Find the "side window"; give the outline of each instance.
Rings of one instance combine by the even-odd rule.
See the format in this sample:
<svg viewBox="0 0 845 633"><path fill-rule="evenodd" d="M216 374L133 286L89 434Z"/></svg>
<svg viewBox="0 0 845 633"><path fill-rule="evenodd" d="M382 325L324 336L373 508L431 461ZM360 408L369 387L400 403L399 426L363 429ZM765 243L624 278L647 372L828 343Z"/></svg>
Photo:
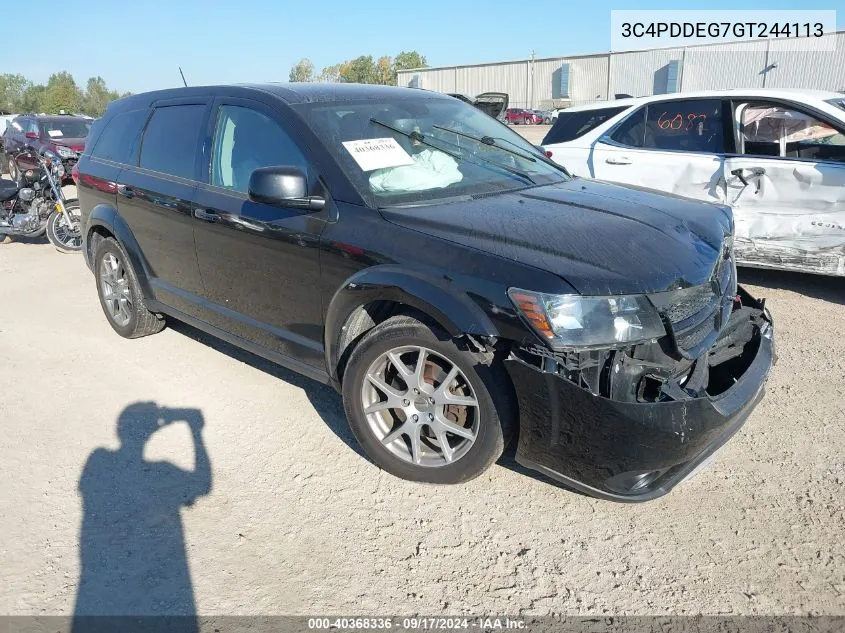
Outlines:
<svg viewBox="0 0 845 633"><path fill-rule="evenodd" d="M611 135L611 139L623 145L638 148L642 147L643 143L645 128L645 118L646 108L643 107L627 118L621 123Z"/></svg>
<svg viewBox="0 0 845 633"><path fill-rule="evenodd" d="M199 135L205 109L205 105L175 105L156 108L144 132L140 156L140 167L187 179L196 179L195 169Z"/></svg>
<svg viewBox="0 0 845 633"><path fill-rule="evenodd" d="M567 113L566 111L560 112L554 125L548 133L542 144L546 144L566 142L579 138L604 123L609 119L626 110L628 107L616 107Z"/></svg>
<svg viewBox="0 0 845 633"><path fill-rule="evenodd" d="M741 152L745 155L797 158L813 160L845 161L845 134L841 131L809 114L796 109L768 104L747 104L741 109L740 122L740 134Z"/></svg>
<svg viewBox="0 0 845 633"><path fill-rule="evenodd" d="M301 167L305 172L308 164L299 149L282 128L274 121L260 112L246 107L225 105L220 107L216 125L211 166L211 184L217 186L247 193L250 176L256 168L280 165L291 165Z"/></svg>
<svg viewBox="0 0 845 633"><path fill-rule="evenodd" d="M91 152L91 157L132 165L137 164L138 150L138 142L143 125L146 120L148 112L145 108L118 114L106 123Z"/></svg>
<svg viewBox="0 0 845 633"><path fill-rule="evenodd" d="M724 153L724 140L722 116L722 104L720 99L697 99L695 100L678 100L649 104L647 108L644 143L645 148L672 150L690 152Z"/></svg>

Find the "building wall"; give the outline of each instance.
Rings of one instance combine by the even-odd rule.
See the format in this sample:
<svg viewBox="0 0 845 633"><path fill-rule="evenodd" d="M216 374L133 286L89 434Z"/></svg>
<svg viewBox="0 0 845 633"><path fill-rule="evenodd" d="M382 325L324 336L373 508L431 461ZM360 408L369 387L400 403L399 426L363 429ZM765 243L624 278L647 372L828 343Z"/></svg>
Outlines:
<svg viewBox="0 0 845 633"><path fill-rule="evenodd" d="M780 88L795 87L795 77L800 78L801 83L800 87L829 89L838 91L845 90L845 32L839 32L828 37L836 38L836 51L814 50L810 52L793 40L771 42L768 61L778 65L766 73L766 87L776 87ZM820 41L816 47L820 48Z"/></svg>
<svg viewBox="0 0 845 633"><path fill-rule="evenodd" d="M665 92L665 70L670 62L683 57L683 49L677 48L653 49L652 50L620 53L610 55L611 96L621 93L637 97L661 93Z"/></svg>
<svg viewBox="0 0 845 633"><path fill-rule="evenodd" d="M824 40L835 39L836 51L821 51L822 41L816 40L814 49L808 50L812 43L806 40L772 40L577 56L402 71L398 73L398 85L409 85L415 75L419 76L419 87L439 92L462 93L471 96L490 91L509 93L511 106L544 109L608 99L619 93L642 96L665 93L668 64L674 60L681 60L680 91L737 88L783 87L845 90L845 31L825 36ZM570 100L553 99L553 88L560 80L560 67L567 62L570 66Z"/></svg>
<svg viewBox="0 0 845 633"><path fill-rule="evenodd" d="M765 68L768 43L764 41L729 45L716 45L704 47L693 47L686 50L683 64L682 89L686 91L712 89L751 88L762 88L764 75L761 71Z"/></svg>

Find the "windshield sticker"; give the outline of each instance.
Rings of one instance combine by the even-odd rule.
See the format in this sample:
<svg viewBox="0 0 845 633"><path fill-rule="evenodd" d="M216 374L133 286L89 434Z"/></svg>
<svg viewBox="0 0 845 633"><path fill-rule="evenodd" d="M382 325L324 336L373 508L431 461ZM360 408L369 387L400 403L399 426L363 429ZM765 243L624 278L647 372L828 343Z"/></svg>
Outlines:
<svg viewBox="0 0 845 633"><path fill-rule="evenodd" d="M49 130L47 131L49 136L54 138L57 137L62 137L63 135L62 131L60 130Z"/></svg>
<svg viewBox="0 0 845 633"><path fill-rule="evenodd" d="M383 168L394 167L414 164L414 160L398 143L395 138L380 138L378 139L368 139L342 142L343 146L347 149L360 168L365 172Z"/></svg>

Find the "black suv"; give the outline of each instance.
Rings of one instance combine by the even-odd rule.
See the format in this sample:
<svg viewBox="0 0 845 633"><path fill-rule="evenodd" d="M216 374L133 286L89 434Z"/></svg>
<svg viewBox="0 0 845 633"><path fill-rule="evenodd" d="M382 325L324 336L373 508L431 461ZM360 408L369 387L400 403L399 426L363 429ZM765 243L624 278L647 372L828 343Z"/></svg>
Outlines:
<svg viewBox="0 0 845 633"><path fill-rule="evenodd" d="M3 150L5 154L5 163L12 178L18 181L20 173L39 167L37 158L25 150L32 146L40 155L49 150L58 155L62 161L68 181L71 172L85 146L86 139L92 120L86 117L67 115L20 115L7 125L3 138Z"/></svg>
<svg viewBox="0 0 845 633"><path fill-rule="evenodd" d="M160 331L168 318L178 319L340 390L352 431L375 463L401 478L438 483L462 482L477 476L497 460L511 437L518 435L517 461L584 492L607 499L637 501L658 497L694 471L738 429L759 400L773 360L772 322L762 303L737 286L732 250L733 220L727 208L570 176L517 134L474 107L444 95L405 88L318 84L189 87L137 95L114 102L94 125L78 168L85 257L94 274L102 308L115 332L131 339Z"/></svg>

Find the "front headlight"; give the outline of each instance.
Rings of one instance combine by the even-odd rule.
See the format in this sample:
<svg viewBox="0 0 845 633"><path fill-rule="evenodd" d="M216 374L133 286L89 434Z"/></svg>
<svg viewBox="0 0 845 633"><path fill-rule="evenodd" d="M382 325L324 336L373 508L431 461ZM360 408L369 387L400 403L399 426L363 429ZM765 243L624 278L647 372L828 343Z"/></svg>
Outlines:
<svg viewBox="0 0 845 633"><path fill-rule="evenodd" d="M666 333L658 312L644 295L594 296L568 295L551 295L512 288L507 292L518 311L534 330L554 347L565 348L599 348L633 344L660 338Z"/></svg>
<svg viewBox="0 0 845 633"><path fill-rule="evenodd" d="M56 146L56 150L59 156L64 159L68 159L76 157L76 152L68 147L60 146Z"/></svg>

